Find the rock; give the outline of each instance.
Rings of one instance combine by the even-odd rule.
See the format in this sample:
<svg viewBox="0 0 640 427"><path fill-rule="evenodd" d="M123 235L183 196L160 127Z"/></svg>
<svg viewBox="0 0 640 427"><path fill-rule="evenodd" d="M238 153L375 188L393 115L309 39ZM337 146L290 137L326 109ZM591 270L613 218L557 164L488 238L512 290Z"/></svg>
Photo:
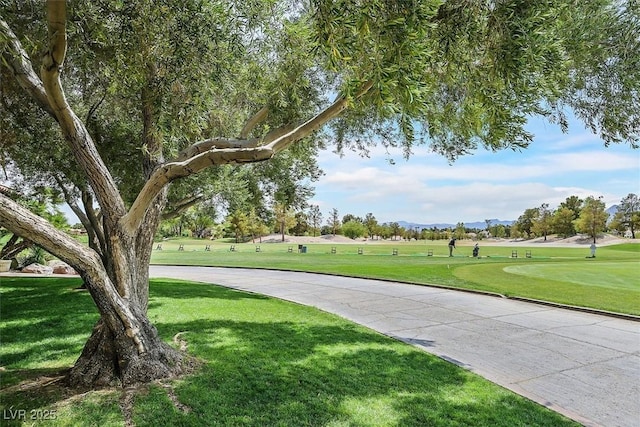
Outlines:
<svg viewBox="0 0 640 427"><path fill-rule="evenodd" d="M53 268L51 267L35 263L28 266L27 266L22 269L23 274L24 273L37 274L52 274L53 270Z"/></svg>
<svg viewBox="0 0 640 427"><path fill-rule="evenodd" d="M67 265L56 265L53 269L53 273L56 274L61 274L76 275L78 274L71 266Z"/></svg>
<svg viewBox="0 0 640 427"><path fill-rule="evenodd" d="M61 261L57 260L53 261L49 261L49 266L53 268L53 272L54 274L58 274L77 275L78 273L72 267L65 263Z"/></svg>

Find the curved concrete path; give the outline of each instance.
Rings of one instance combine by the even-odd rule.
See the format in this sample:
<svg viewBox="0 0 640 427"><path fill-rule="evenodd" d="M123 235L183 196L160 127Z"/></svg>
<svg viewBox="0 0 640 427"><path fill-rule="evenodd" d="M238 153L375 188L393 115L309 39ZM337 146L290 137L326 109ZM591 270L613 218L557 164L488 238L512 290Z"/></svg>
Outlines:
<svg viewBox="0 0 640 427"><path fill-rule="evenodd" d="M476 373L500 385L588 426L640 426L640 322L620 319L488 296L406 284L305 273L244 269L200 267L151 266L151 276L190 280L217 284L236 289L270 296L322 309L413 345Z"/></svg>

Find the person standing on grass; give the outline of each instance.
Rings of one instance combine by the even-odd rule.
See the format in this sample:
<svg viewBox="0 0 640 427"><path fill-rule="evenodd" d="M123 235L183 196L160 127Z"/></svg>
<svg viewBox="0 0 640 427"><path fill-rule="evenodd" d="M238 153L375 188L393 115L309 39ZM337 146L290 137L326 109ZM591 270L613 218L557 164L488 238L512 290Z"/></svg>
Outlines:
<svg viewBox="0 0 640 427"><path fill-rule="evenodd" d="M590 246L591 258L595 258L596 257L595 255L596 251L596 247L595 243L592 243Z"/></svg>
<svg viewBox="0 0 640 427"><path fill-rule="evenodd" d="M449 242L448 244L449 252L449 257L452 257L453 255L453 249L455 248L456 238L452 238Z"/></svg>

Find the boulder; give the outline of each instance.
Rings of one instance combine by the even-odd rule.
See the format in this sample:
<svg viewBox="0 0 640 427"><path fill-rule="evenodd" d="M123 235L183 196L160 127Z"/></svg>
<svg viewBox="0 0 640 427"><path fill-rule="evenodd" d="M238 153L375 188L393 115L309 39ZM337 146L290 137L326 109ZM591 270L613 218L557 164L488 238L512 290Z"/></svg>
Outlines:
<svg viewBox="0 0 640 427"><path fill-rule="evenodd" d="M53 267L53 272L54 274L58 274L77 275L78 274L71 266L67 265L57 265Z"/></svg>
<svg viewBox="0 0 640 427"><path fill-rule="evenodd" d="M54 274L58 274L77 275L78 273L70 266L62 261L56 260L57 261L53 261L49 262L49 266L53 268L53 272Z"/></svg>
<svg viewBox="0 0 640 427"><path fill-rule="evenodd" d="M23 273L38 274L52 274L53 272L53 268L49 266L41 265L43 264L33 263L23 268L22 271Z"/></svg>

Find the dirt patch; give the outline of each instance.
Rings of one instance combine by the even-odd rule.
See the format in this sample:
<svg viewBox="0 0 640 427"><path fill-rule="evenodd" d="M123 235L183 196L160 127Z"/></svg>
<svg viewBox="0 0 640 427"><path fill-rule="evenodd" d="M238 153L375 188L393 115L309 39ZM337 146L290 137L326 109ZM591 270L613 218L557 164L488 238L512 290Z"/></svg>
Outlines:
<svg viewBox="0 0 640 427"><path fill-rule="evenodd" d="M583 235L573 236L569 238L562 238L555 235L547 236L546 240L542 237L531 239L488 239L482 240L482 245L509 246L537 246L562 247L587 247L591 245L592 241L591 237ZM596 239L596 246L607 246L625 243L640 243L640 239L627 239L607 234Z"/></svg>
<svg viewBox="0 0 640 427"><path fill-rule="evenodd" d="M271 235L265 236L261 239L256 239L253 243L283 243L306 244L321 244L325 243L334 244L344 244L363 243L365 239L356 239L356 240L340 235L325 235L313 237L314 236L296 236L284 235L284 243L281 234L272 234Z"/></svg>

